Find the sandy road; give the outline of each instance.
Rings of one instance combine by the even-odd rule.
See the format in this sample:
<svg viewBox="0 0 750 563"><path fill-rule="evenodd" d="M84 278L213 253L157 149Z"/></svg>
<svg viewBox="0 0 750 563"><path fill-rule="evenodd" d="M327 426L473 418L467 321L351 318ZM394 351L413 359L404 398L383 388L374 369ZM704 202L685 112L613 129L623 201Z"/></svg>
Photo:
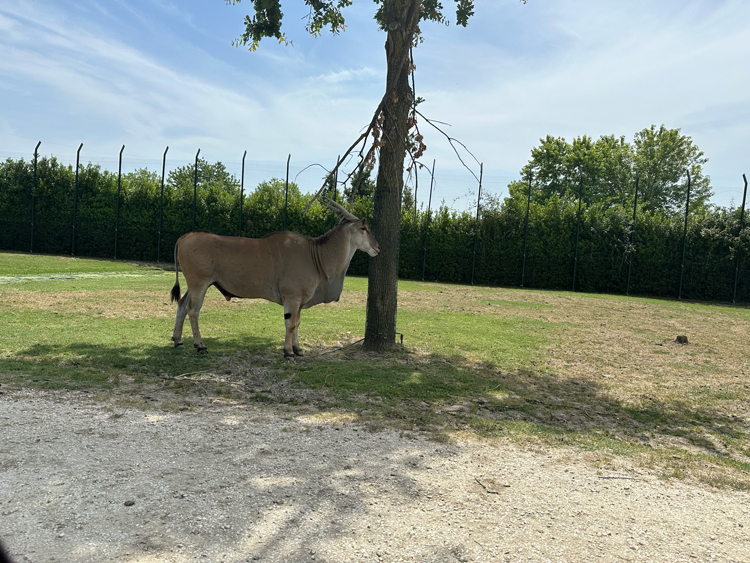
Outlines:
<svg viewBox="0 0 750 563"><path fill-rule="evenodd" d="M353 423L332 422L260 405L214 405L181 412L114 410L78 394L19 391L4 387L0 399L0 533L15 561L46 562L306 562L631 561L750 561L750 494L714 490L680 482L664 482L644 471L623 465L617 473L602 473L584 463L582 454L570 451L531 452L512 445L462 441L450 445L388 431L372 433Z"/></svg>

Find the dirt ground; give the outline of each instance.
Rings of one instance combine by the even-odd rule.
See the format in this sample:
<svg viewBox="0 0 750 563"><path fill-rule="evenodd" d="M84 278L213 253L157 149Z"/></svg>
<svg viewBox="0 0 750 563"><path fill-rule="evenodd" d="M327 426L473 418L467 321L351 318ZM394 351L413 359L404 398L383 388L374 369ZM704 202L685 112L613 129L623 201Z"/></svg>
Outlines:
<svg viewBox="0 0 750 563"><path fill-rule="evenodd" d="M15 562L189 562L339 562L650 561L750 561L750 493L713 490L683 482L665 482L644 470L621 463L614 472L603 472L586 463L586 453L569 450L527 450L511 444L480 442L459 437L451 444L387 430L372 433L354 422L262 405L240 405L215 402L180 412L127 410L91 400L86 394L3 389L0 395L0 534Z"/></svg>

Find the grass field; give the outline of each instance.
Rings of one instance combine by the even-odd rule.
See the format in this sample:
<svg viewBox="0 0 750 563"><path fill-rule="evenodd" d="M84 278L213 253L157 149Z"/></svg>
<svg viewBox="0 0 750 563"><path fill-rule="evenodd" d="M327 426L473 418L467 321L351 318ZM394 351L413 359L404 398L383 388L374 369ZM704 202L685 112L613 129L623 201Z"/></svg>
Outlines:
<svg viewBox="0 0 750 563"><path fill-rule="evenodd" d="M348 278L341 301L304 311L299 336L308 356L295 362L281 357L284 328L281 307L263 301L239 300L227 303L218 292L210 289L201 316L201 330L211 355L200 358L190 344L190 329L186 326L184 349L170 346L175 307L168 300L175 272L148 265L0 252L0 382L4 389L16 386L79 390L112 395L121 403L145 406L157 396L160 408L185 408L193 397L210 394L229 400L293 404L320 411L320 416L356 418L376 428L383 425L429 432L438 440L462 431L490 439L508 439L530 446L585 449L591 464L612 469L624 458L657 470L665 477L697 480L716 486L750 489L750 362L747 340L750 330L750 309L618 296L406 282L399 283L398 331L404 335L404 349L380 356L363 353L355 343L364 333L366 279ZM688 335L689 345L674 343L677 334Z"/></svg>

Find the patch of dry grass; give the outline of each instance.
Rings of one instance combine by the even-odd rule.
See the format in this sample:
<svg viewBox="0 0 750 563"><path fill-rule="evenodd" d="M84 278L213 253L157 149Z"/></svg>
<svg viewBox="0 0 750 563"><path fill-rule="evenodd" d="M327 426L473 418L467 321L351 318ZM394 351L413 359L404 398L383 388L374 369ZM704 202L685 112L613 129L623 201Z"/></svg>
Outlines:
<svg viewBox="0 0 750 563"><path fill-rule="evenodd" d="M508 289L472 288L444 285L434 292L407 291L400 293L399 309L469 313L482 316L532 318L570 327L556 334L545 357L539 357L538 367L546 366L558 377L596 382L597 387L606 389L609 396L623 403L640 404L644 401L681 402L694 408L712 401L711 396L721 396L727 413L747 417L750 413L749 395L750 357L747 353L747 339L750 334L750 310L689 303L610 296ZM687 335L689 342L686 346L673 341L677 335Z"/></svg>
<svg viewBox="0 0 750 563"><path fill-rule="evenodd" d="M130 319L153 318L174 318L177 304L170 302L168 291L130 290L107 290L97 291L85 290L75 291L41 292L10 288L0 291L0 298L4 299L5 305L12 310L20 312L42 310L58 313L80 313L99 318L126 318ZM209 290L204 301L204 308L224 307L229 308L239 308L246 307L259 300L234 300L228 303L218 291Z"/></svg>

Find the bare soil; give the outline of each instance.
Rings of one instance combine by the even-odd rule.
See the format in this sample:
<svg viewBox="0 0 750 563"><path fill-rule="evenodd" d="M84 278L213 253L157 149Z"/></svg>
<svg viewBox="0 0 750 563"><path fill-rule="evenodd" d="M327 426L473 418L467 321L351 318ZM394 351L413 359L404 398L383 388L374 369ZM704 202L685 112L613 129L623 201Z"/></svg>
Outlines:
<svg viewBox="0 0 750 563"><path fill-rule="evenodd" d="M125 409L83 393L30 391L3 387L0 396L0 534L14 561L47 562L339 562L650 561L750 561L750 493L718 490L687 482L665 481L623 459L611 470L597 470L586 452L480 441L456 434L449 443L432 441L424 436L385 429L374 433L344 417L275 406L208 400L182 411Z"/></svg>

